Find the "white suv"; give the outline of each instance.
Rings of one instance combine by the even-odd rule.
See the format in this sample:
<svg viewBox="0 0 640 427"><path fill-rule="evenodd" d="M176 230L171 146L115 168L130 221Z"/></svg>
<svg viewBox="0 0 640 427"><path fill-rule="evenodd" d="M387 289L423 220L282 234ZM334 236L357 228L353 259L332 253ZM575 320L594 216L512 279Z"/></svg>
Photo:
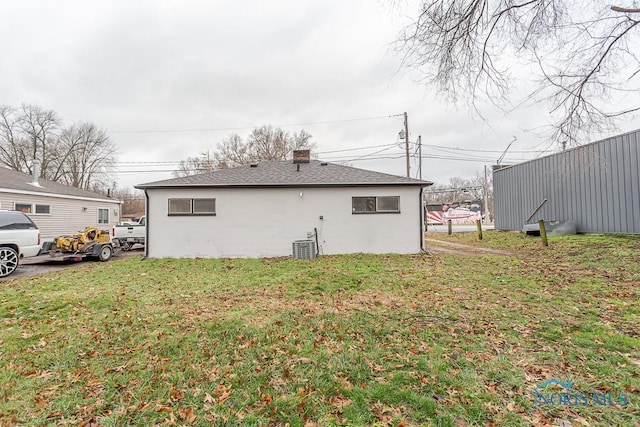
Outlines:
<svg viewBox="0 0 640 427"><path fill-rule="evenodd" d="M40 248L40 234L36 225L28 216L23 213L18 211L0 210L0 278L8 276L17 269L20 259L26 257L32 257L38 255Z"/></svg>

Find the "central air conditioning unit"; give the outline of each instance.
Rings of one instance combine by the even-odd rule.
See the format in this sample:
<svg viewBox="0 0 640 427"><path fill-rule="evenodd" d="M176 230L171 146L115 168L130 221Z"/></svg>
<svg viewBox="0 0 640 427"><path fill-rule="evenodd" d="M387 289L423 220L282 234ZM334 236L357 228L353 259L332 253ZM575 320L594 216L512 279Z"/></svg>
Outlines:
<svg viewBox="0 0 640 427"><path fill-rule="evenodd" d="M314 259L316 256L316 246L314 240L297 240L293 242L293 254L294 258L299 259Z"/></svg>

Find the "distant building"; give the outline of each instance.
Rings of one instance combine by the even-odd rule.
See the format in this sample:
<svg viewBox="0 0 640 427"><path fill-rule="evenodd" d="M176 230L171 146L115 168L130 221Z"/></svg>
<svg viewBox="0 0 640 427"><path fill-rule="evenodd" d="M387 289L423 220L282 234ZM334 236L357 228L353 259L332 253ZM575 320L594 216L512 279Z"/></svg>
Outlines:
<svg viewBox="0 0 640 427"><path fill-rule="evenodd" d="M578 232L593 233L620 233L631 234L640 233L640 130L602 140L544 157L494 171L493 179L494 191L495 228L503 230L522 230L525 223L533 223L541 219L547 220L574 221Z"/></svg>
<svg viewBox="0 0 640 427"><path fill-rule="evenodd" d="M60 235L71 234L88 226L109 229L119 221L121 202L117 200L89 191L76 188L40 178L36 175L31 175L0 167L0 209L18 210L27 214L37 225L43 238L52 238Z"/></svg>

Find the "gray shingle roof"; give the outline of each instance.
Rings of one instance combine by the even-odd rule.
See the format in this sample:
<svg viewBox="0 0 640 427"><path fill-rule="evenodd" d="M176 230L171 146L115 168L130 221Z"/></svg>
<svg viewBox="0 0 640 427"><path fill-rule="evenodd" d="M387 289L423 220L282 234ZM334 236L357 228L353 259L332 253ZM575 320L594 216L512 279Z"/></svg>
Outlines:
<svg viewBox="0 0 640 427"><path fill-rule="evenodd" d="M45 179L39 178L39 187L32 184L32 176L27 174L2 167L0 167L0 192L4 189L42 193L44 195L50 194L60 196L69 196L96 199L115 202L116 200L100 194L93 192L76 188Z"/></svg>
<svg viewBox="0 0 640 427"><path fill-rule="evenodd" d="M226 169L217 170L212 172L136 185L138 189L159 188L204 187L302 187L317 186L321 187L342 186L393 185L406 185L425 186L432 185L432 182L409 178L313 160L309 163L300 164L300 170L297 172L297 164L293 164L289 159L285 161L265 161L258 163L256 168L249 165Z"/></svg>

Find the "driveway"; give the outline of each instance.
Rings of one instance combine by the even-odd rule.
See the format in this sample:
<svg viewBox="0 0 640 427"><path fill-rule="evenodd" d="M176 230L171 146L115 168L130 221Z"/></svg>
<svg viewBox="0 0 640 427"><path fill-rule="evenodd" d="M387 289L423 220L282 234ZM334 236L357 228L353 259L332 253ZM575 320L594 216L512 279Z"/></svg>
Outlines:
<svg viewBox="0 0 640 427"><path fill-rule="evenodd" d="M438 240L437 238L425 238L426 248L427 252L438 252L453 255L470 256L474 256L490 254L492 255L515 256L515 254L508 251L494 249L457 243Z"/></svg>
<svg viewBox="0 0 640 427"><path fill-rule="evenodd" d="M21 260L17 270L11 275L4 278L0 278L0 282L14 279L22 277L44 274L73 268L77 268L87 263L100 262L96 259L88 258L82 261L50 261L38 256L33 258L26 258ZM144 254L144 246L136 245L131 251L121 251L117 254L113 256L113 261L120 259L137 256L141 258Z"/></svg>

